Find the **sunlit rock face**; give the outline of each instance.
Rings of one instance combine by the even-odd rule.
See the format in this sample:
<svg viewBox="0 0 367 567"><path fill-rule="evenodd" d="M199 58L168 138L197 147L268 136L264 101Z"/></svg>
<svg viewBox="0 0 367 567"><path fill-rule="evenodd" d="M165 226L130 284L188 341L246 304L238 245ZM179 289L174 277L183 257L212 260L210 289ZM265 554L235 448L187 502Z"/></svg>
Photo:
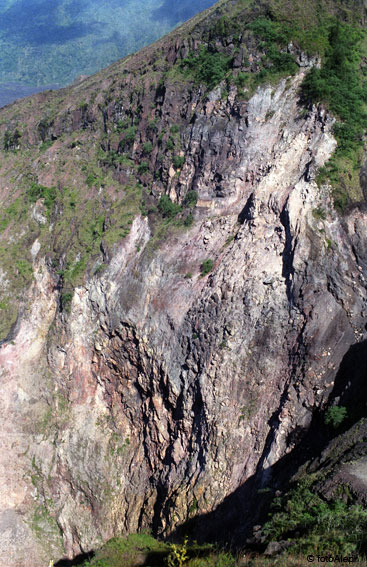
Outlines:
<svg viewBox="0 0 367 567"><path fill-rule="evenodd" d="M180 147L186 161L179 170L167 167L164 191L181 204L190 190L198 195L193 224L156 242L150 215L135 215L128 236L109 248L101 245L105 269L88 274L74 292L67 310L61 305L60 278L37 237L30 242L34 277L16 324L0 350L1 369L0 562L9 567L47 567L50 561L85 553L115 535L148 528L166 536L196 516L205 518L197 523L198 534L211 534L229 513L221 508L231 495L239 494L231 517L244 531L256 514L256 491L274 482L273 467L301 443L315 412L329 399L340 364L351 346L366 338L366 213L356 208L342 220L335 211L326 186L320 190L314 181L317 170L333 153L336 143L332 135L333 119L320 107L301 113L298 102L300 85L311 61L306 61L297 75L272 86L260 86L248 101L239 101L234 86L224 98L222 84L207 94L181 85L159 92L160 112L167 124L184 119ZM89 114L63 107L49 128L57 142L47 155L47 169L35 162L41 181L51 186L56 172L52 169L71 139L76 131L92 139L99 127L109 130L109 121L118 120L124 103L112 101L98 124L96 106ZM49 221L40 199L31 210L40 226ZM147 118L153 95L148 89L140 97L143 121ZM173 61L187 44L177 42L165 51ZM151 193L159 195L163 188L153 180ZM30 148L36 135L30 127L27 135ZM213 260L207 274L202 267L204 260ZM136 77L125 89L136 87ZM122 182L125 171L116 172Z"/></svg>

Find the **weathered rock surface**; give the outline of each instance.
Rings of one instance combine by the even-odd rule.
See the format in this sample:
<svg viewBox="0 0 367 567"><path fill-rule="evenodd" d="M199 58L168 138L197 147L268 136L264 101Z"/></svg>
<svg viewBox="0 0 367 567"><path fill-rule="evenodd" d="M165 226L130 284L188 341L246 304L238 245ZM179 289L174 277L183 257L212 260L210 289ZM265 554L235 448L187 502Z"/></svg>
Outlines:
<svg viewBox="0 0 367 567"><path fill-rule="evenodd" d="M335 212L326 187L320 192L314 180L317 169L331 156L336 144L331 132L333 119L316 106L306 115L299 114L298 90L305 72L303 67L295 78L283 79L278 86L260 86L250 100L239 107L231 93L224 102L220 86L203 102L186 101L181 114L196 114L183 133L184 168L166 182L172 199L181 200L190 188L199 196L193 227L175 233L157 248L151 246L151 228L148 217L136 216L128 236L112 252L103 274L88 277L74 292L69 314L60 310L56 276L43 257L43 250L33 243L35 275L26 303L30 308L20 316L11 341L6 341L0 349L2 398L1 420L0 563L12 567L39 567L57 559L89 551L113 535L150 527L165 536L194 516L210 513L239 488L255 477L259 488L271 482L272 468L303 439L315 411L328 401L340 364L350 347L366 338L366 212L356 207L343 222ZM200 265L204 259L214 259L214 271L201 278ZM253 515L252 501L239 503L244 518ZM165 93L163 106L170 104L170 93ZM322 205L324 219L313 213Z"/></svg>

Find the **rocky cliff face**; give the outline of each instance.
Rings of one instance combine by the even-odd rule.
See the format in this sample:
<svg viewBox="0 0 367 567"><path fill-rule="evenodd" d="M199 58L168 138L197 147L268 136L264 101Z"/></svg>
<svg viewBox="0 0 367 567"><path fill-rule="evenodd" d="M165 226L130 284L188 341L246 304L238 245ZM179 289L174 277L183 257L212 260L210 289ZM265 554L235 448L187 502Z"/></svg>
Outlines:
<svg viewBox="0 0 367 567"><path fill-rule="evenodd" d="M337 146L332 133L333 119L321 106L302 111L299 105L299 86L313 61L299 57L297 74L260 86L246 98L238 97L238 87L221 84L203 93L203 87L173 80L132 96L133 70L146 65L147 51L125 64L125 91L116 84L115 93L102 108L99 94L90 102L92 80L62 95L52 119L37 130L30 114L42 97L27 102L32 109L14 106L2 112L7 130L17 114L28 113L28 126L22 137L30 170L42 186L60 185L60 157L73 151L72 165L64 165L64 185L79 184L78 164L101 144L104 152L118 152L127 137L113 138L116 127L135 106L140 107L139 136L128 149L136 164L147 163L138 173L146 194L142 211L131 215L128 234L112 243L103 237L93 267L101 260L104 270L89 270L73 288L66 307L62 263L74 241L46 240L66 210L48 210L44 193L28 210L40 228L26 236L34 273L15 326L1 346L1 519L0 554L2 565L33 567L88 551L114 535L149 528L165 536L195 517L207 519L196 527L207 535L215 525L214 511L229 519L222 502L232 501L232 521L240 525L239 538L251 524L257 505L257 490L277 483L273 467L301 444L316 411L326 405L345 354L366 338L366 212L355 206L343 220L334 210L328 186L319 189L315 181L317 169L327 161ZM156 212L144 211L164 192L181 204L190 190L198 195L193 223L161 229ZM159 54L168 52L165 65L185 56L192 46L179 36L147 52L159 71ZM20 154L4 157L2 195L19 197L22 180L9 181L9 172ZM164 130L174 123L180 124L180 145L175 150L186 162L172 163ZM114 164L112 188L129 184L133 164ZM86 187L85 200L101 194L107 210L110 186ZM143 158L150 126L152 119L160 120L148 158ZM73 107L71 101L82 89L89 107ZM118 77L115 68L102 78L105 92ZM36 154L40 136L54 144L44 154ZM212 259L213 269L206 275L201 263ZM250 54L255 64L258 56L255 46ZM54 94L43 105L45 114ZM161 175L149 178L150 173L159 170ZM230 497L239 494L235 506Z"/></svg>

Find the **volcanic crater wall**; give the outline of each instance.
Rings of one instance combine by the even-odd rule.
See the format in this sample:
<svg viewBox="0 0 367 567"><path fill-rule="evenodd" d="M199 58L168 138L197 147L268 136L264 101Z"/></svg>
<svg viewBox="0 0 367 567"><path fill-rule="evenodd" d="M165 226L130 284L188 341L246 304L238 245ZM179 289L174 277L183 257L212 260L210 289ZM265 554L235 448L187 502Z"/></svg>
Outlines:
<svg viewBox="0 0 367 567"><path fill-rule="evenodd" d="M88 551L116 534L152 527L156 533L167 535L194 516L209 514L251 478L258 489L272 484L272 467L301 440L316 410L326 402L341 361L351 345L365 338L366 295L365 260L366 214L356 207L343 222L335 212L326 187L321 192L314 181L315 173L335 149L331 118L316 106L305 115L298 107L298 90L304 74L302 70L294 79L283 79L277 87L259 87L250 101L239 108L229 94L228 103L222 100L220 87L212 92L184 133L186 161L178 185L172 185L171 198L180 198L180 186L195 189L199 199L192 228L176 232L158 247L151 246L151 228L147 217L137 216L126 239L116 248L106 269L75 290L69 314L59 311L57 282L36 246L34 250L35 278L29 294L31 308L23 313L13 338L1 347L3 396L1 437L3 477L8 482L0 490L3 530L0 556L9 566L37 567L55 559ZM252 499L238 504L242 519L254 513ZM200 267L205 259L213 260L213 270L203 277ZM322 206L326 215L314 214Z"/></svg>

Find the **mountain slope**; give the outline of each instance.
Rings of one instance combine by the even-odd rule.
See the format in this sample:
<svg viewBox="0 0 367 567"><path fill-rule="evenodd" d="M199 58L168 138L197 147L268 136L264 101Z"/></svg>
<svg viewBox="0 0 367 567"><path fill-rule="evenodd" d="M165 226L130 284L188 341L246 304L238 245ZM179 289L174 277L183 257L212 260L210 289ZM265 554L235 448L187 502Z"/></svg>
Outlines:
<svg viewBox="0 0 367 567"><path fill-rule="evenodd" d="M1 432L3 488L0 493L4 530L1 541L0 556L7 564L33 567L91 550L112 536L148 528L165 536L196 518L195 535L214 536L245 541L260 508L258 490L274 491L295 472L294 467L282 478L287 456L299 452L317 415L348 391L348 373L337 372L347 352L366 338L366 259L363 175L357 184L354 166L364 170L363 136L358 126L341 154L340 135L327 98L319 105L303 80L316 63L333 72L335 18L340 21L338 33L360 31L365 13L363 2L300 3L223 1L153 45L68 89L41 94L0 111L1 166L0 193L4 212L1 220L2 346L0 351L3 399ZM363 37L359 52L354 34L346 48L357 84L364 85ZM317 172L335 154L333 173L340 172L334 187L316 183ZM333 207L343 189L346 198L344 216ZM322 179L333 176L327 167Z"/></svg>

